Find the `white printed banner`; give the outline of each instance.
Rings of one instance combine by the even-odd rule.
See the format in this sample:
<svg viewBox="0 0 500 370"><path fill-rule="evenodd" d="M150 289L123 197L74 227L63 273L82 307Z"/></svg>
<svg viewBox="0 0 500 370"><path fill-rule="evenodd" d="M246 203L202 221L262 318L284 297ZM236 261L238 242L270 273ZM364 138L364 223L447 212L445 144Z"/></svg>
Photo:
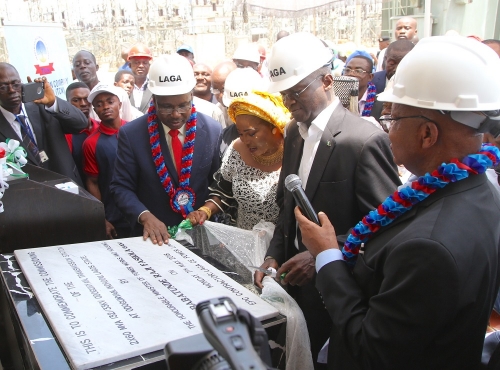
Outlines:
<svg viewBox="0 0 500 370"><path fill-rule="evenodd" d="M46 77L56 95L62 99L66 100L65 94L66 88L69 84L73 82L71 71L71 66L68 54L67 45L61 24L49 23L23 23L4 21L4 32L9 58L9 63L13 65L18 71L23 83L27 83L27 75L33 80L38 77Z"/></svg>

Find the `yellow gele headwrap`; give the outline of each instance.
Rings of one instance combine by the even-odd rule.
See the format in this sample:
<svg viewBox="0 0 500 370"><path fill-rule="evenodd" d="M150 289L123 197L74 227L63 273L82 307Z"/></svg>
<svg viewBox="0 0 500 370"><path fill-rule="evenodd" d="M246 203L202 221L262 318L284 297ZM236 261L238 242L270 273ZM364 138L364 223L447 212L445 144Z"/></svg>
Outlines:
<svg viewBox="0 0 500 370"><path fill-rule="evenodd" d="M257 91L253 91L249 95L234 99L231 103L228 109L229 116L234 123L238 115L252 115L270 123L277 128L283 133L285 127L291 118L290 113L283 103L281 96L271 94L267 92Z"/></svg>

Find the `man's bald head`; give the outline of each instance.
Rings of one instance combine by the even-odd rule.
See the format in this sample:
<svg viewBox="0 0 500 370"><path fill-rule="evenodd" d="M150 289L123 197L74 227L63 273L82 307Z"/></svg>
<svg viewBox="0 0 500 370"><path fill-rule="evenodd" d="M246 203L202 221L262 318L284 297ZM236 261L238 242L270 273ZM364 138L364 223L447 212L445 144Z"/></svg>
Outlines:
<svg viewBox="0 0 500 370"><path fill-rule="evenodd" d="M497 54L500 58L500 40L492 39L488 39L481 42L493 49Z"/></svg>
<svg viewBox="0 0 500 370"><path fill-rule="evenodd" d="M397 67L406 54L413 49L415 45L411 42L405 39L400 39L390 44L387 49L385 56L385 67L386 75L388 79L392 78L395 72Z"/></svg>
<svg viewBox="0 0 500 370"><path fill-rule="evenodd" d="M216 65L213 70L212 77L212 88L216 90L214 94L219 102L222 105L222 97L224 89L225 82L228 75L237 68L236 64L232 61L225 61Z"/></svg>
<svg viewBox="0 0 500 370"><path fill-rule="evenodd" d="M12 65L10 63L4 62L0 62L0 68L1 70L8 69L12 69L17 73L18 73L17 69Z"/></svg>
<svg viewBox="0 0 500 370"><path fill-rule="evenodd" d="M410 41L415 41L413 40L417 33L417 22L415 18L409 17L403 17L397 21L395 29L395 40L402 39L406 39Z"/></svg>
<svg viewBox="0 0 500 370"><path fill-rule="evenodd" d="M21 80L18 72L15 67L8 63L0 62L0 86L4 87L4 86L8 87L6 91L0 90L0 105L5 109L10 112L14 114L19 114L21 106Z"/></svg>
<svg viewBox="0 0 500 370"><path fill-rule="evenodd" d="M277 41L284 37L289 36L289 32L284 30L282 30L278 32L277 37Z"/></svg>
<svg viewBox="0 0 500 370"><path fill-rule="evenodd" d="M217 77L217 79L221 79L225 80L228 74L237 68L236 64L232 61L225 61L218 64L214 67L212 75L214 81Z"/></svg>

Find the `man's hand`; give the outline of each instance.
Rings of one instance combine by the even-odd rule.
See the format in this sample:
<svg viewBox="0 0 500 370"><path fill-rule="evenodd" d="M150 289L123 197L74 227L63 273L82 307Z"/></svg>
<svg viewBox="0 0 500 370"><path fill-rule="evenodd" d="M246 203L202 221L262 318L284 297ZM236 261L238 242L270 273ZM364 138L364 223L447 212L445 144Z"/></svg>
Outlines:
<svg viewBox="0 0 500 370"><path fill-rule="evenodd" d="M42 78L37 78L33 81L40 83L40 82L44 84L44 97L41 99L34 100L33 102L37 104L42 104L49 108L53 105L56 99L56 98L55 94L50 85L45 77L40 77ZM29 75L26 80L30 83L32 82L32 81Z"/></svg>
<svg viewBox="0 0 500 370"><path fill-rule="evenodd" d="M315 273L315 261L312 255L307 251L298 254L291 258L283 264L277 272L277 278L280 278L283 273L287 273L284 279L281 279L281 283L284 285L288 284L293 285L302 286L312 281Z"/></svg>
<svg viewBox="0 0 500 370"><path fill-rule="evenodd" d="M116 231L114 227L111 223L106 220L105 219L106 235L108 239L113 239L118 236L117 235Z"/></svg>
<svg viewBox="0 0 500 370"><path fill-rule="evenodd" d="M143 239L145 240L149 237L154 244L162 245L164 243L168 243L169 238L170 236L164 223L157 219L151 212L145 212L140 216L139 220L143 227Z"/></svg>
<svg viewBox="0 0 500 370"><path fill-rule="evenodd" d="M302 234L302 242L307 248L310 253L314 258L323 251L329 249L339 249L335 232L333 227L325 213L321 212L317 215L322 226L320 226L310 221L303 215L298 207L295 207L295 216ZM285 263L281 268L285 267Z"/></svg>
<svg viewBox="0 0 500 370"><path fill-rule="evenodd" d="M192 226L201 225L205 222L207 218L207 214L206 213L202 211L197 210L188 214L186 218L191 221Z"/></svg>
<svg viewBox="0 0 500 370"><path fill-rule="evenodd" d="M279 266L277 261L273 258L264 261L262 265L259 267L266 269L274 268L277 271ZM254 284L258 287L262 289L263 287L262 282L263 278L267 275L257 270L256 270L254 274Z"/></svg>

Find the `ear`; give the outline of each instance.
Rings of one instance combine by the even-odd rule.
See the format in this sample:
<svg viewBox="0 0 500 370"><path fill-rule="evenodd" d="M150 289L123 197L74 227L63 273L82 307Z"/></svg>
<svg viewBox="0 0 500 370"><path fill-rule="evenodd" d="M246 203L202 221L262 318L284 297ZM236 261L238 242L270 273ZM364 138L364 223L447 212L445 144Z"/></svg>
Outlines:
<svg viewBox="0 0 500 370"><path fill-rule="evenodd" d="M422 149L428 149L435 145L438 139L439 133L438 128L434 122L428 121L420 125L419 131L421 142Z"/></svg>
<svg viewBox="0 0 500 370"><path fill-rule="evenodd" d="M370 73L369 76L369 81L372 81L373 79L373 73Z"/></svg>
<svg viewBox="0 0 500 370"><path fill-rule="evenodd" d="M114 82L114 86L118 86L118 83L116 82Z"/></svg>
<svg viewBox="0 0 500 370"><path fill-rule="evenodd" d="M121 111L122 106L122 102L119 102L119 108Z"/></svg>
<svg viewBox="0 0 500 370"><path fill-rule="evenodd" d="M333 76L330 72L329 74L325 75L324 79L323 77L323 82L324 90L327 91L332 89L333 87Z"/></svg>
<svg viewBox="0 0 500 370"><path fill-rule="evenodd" d="M99 69L99 65L97 63L96 65L96 71L100 70Z"/></svg>

